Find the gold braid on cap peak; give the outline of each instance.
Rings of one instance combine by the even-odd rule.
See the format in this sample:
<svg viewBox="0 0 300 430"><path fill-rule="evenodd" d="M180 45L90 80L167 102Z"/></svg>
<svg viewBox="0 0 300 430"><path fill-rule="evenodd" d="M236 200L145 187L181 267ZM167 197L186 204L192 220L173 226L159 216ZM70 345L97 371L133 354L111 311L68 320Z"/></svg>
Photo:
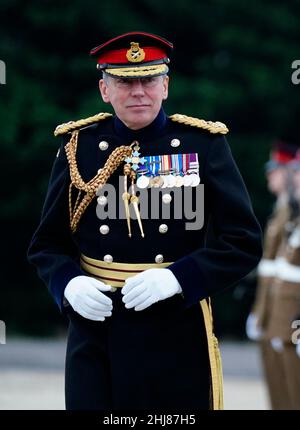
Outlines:
<svg viewBox="0 0 300 430"><path fill-rule="evenodd" d="M56 136L64 134L75 130L76 129L84 127L100 121L112 116L112 114L108 113L98 113L96 115L76 121L71 121L57 126L54 132L54 136Z"/></svg>
<svg viewBox="0 0 300 430"><path fill-rule="evenodd" d="M205 121L205 120L187 116L182 114L175 114L168 117L173 121L181 123L195 127L207 130L211 133L214 134L220 133L221 134L226 134L230 131L229 130L226 125L219 121L215 122L209 121Z"/></svg>
<svg viewBox="0 0 300 430"><path fill-rule="evenodd" d="M82 178L78 169L76 157L79 130L73 130L70 141L65 146L65 150L69 165L71 182L69 188L69 210L71 231L74 233L83 214L93 199L96 195L98 189L103 187L109 178L126 157L130 156L132 151L132 144L129 146L120 146L114 149L106 161L103 168L99 169L97 174L89 182L85 183ZM78 192L74 206L72 203L72 195L73 187L77 189ZM82 192L86 194L81 198Z"/></svg>

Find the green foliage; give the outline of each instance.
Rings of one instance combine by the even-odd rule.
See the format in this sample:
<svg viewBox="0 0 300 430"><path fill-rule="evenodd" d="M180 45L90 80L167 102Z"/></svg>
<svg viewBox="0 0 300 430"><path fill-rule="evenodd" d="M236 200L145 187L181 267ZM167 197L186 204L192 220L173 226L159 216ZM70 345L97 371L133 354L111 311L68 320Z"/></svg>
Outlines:
<svg viewBox="0 0 300 430"><path fill-rule="evenodd" d="M263 166L268 157L271 143L287 126L296 128L291 119L298 108L300 86L291 83L291 63L299 57L300 2L293 0L281 2L276 0L245 2L238 0L195 0L164 2L160 0L102 0L44 1L2 0L0 6L1 25L0 30L0 59L6 62L7 85L0 85L0 143L1 147L0 170L3 191L0 217L2 228L2 263L5 267L3 280L4 300L0 301L0 317L8 312L5 307L11 307L11 324L17 330L36 332L33 328L37 319L40 332L49 332L49 317L53 325L55 318L51 300L26 262L25 254L29 239L38 221L50 171L59 143L52 134L56 124L111 109L101 101L98 91L98 76L94 63L88 56L89 50L112 36L134 30L143 30L163 35L175 44L170 76L170 95L165 107L168 113L178 112L227 123L230 129L229 141L248 188L257 214L263 225L273 202L265 187Z"/></svg>

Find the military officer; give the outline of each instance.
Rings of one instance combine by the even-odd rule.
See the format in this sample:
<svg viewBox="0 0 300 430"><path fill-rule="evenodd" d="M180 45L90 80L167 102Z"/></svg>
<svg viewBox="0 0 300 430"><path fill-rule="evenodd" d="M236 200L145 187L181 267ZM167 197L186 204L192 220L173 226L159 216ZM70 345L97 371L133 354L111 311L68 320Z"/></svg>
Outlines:
<svg viewBox="0 0 300 430"><path fill-rule="evenodd" d="M59 126L54 134L63 138L53 168L40 223L32 239L28 253L29 259L37 268L59 307L70 318L66 363L66 408L71 409L222 409L222 380L219 352L211 321L210 296L236 283L256 266L261 256L261 231L253 212L246 189L225 138L228 128L223 124L178 114L167 116L161 105L168 95L168 70L173 44L161 37L143 32L130 32L114 38L91 50L101 73L99 87L103 101L111 105L115 114L101 113L91 117ZM195 207L193 224L188 210Z"/></svg>
<svg viewBox="0 0 300 430"><path fill-rule="evenodd" d="M287 409L300 410L300 362L293 337L293 333L295 329L294 322L297 321L300 313L300 208L299 204L300 200L300 156L299 156L289 163L289 168L293 177L294 197L298 203L298 207L294 208L289 218L287 234L286 240L283 242L281 255L277 259L277 274L272 293L272 306L270 314L270 320L267 335L273 346L276 359L276 366L278 373L281 377L280 386L277 387L281 393L280 400L277 409Z"/></svg>
<svg viewBox="0 0 300 430"><path fill-rule="evenodd" d="M285 234L285 227L289 221L290 213L288 198L288 163L294 158L297 147L281 139L273 143L270 156L270 160L266 163L265 169L268 186L269 191L277 197L273 212L268 221L264 235L264 248L263 257L258 266L258 283L256 295L254 303L246 324L246 331L249 339L259 341L263 368L268 389L269 396L272 409L278 409L282 402L283 395L282 386L285 383L280 372L280 368L277 364L277 354L274 350L270 341L265 334L270 323L270 315L272 307L272 290L277 273L277 262L276 258L280 252Z"/></svg>

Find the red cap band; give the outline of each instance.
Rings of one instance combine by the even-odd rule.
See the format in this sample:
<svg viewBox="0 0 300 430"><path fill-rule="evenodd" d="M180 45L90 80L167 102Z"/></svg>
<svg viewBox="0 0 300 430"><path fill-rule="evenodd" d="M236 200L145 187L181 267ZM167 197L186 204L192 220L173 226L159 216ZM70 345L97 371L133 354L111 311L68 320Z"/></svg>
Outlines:
<svg viewBox="0 0 300 430"><path fill-rule="evenodd" d="M276 151L272 152L272 157L271 157L273 160L284 164L289 162L294 158L292 154L281 151Z"/></svg>

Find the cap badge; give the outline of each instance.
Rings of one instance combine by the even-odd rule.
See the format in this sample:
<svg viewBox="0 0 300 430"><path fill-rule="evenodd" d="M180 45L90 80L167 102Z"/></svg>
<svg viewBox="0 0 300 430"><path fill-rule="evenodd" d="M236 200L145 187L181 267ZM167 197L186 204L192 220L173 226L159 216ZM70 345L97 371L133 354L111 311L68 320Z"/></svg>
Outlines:
<svg viewBox="0 0 300 430"><path fill-rule="evenodd" d="M139 62L143 61L145 57L145 53L143 49L139 47L139 43L131 42L131 48L127 51L126 56L129 62Z"/></svg>

